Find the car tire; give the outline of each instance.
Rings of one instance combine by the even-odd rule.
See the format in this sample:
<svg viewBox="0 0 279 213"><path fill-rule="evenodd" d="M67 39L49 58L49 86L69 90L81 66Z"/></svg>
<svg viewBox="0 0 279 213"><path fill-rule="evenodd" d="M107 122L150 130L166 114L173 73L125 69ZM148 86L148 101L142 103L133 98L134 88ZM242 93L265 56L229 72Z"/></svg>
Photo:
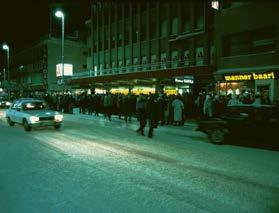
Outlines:
<svg viewBox="0 0 279 213"><path fill-rule="evenodd" d="M7 121L10 126L14 126L16 124L12 121L11 120L8 116Z"/></svg>
<svg viewBox="0 0 279 213"><path fill-rule="evenodd" d="M213 129L209 134L209 138L212 143L217 144L223 144L225 140L225 132L221 129Z"/></svg>
<svg viewBox="0 0 279 213"><path fill-rule="evenodd" d="M31 128L27 121L28 120L23 120L23 126L25 131L31 131Z"/></svg>
<svg viewBox="0 0 279 213"><path fill-rule="evenodd" d="M54 126L55 129L60 129L61 128L61 124L57 124L55 125Z"/></svg>

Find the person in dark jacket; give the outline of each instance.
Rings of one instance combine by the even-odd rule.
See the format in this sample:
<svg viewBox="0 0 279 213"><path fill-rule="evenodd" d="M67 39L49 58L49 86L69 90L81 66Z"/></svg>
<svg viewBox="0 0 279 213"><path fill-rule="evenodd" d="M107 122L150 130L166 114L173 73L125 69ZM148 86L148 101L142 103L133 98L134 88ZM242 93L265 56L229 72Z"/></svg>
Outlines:
<svg viewBox="0 0 279 213"><path fill-rule="evenodd" d="M147 103L147 113L149 121L149 128L148 137L153 137L153 132L154 128L157 128L158 124L158 116L159 118L158 111L158 103L156 99L156 96L152 94L149 99Z"/></svg>
<svg viewBox="0 0 279 213"><path fill-rule="evenodd" d="M138 129L137 128L137 132L141 134L142 135L144 135L144 129L146 125L146 113L145 104L145 100L143 95L139 95L138 99L137 97L136 108L138 119L140 123L140 125Z"/></svg>

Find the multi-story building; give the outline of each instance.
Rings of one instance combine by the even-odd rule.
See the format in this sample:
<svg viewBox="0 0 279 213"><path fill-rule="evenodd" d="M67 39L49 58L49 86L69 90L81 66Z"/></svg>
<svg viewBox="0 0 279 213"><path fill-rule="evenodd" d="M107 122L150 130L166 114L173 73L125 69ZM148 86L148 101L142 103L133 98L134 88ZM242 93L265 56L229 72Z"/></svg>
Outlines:
<svg viewBox="0 0 279 213"><path fill-rule="evenodd" d="M233 1L222 4L219 10L215 14L215 29L214 33L217 61L217 71L215 77L220 93L226 93L239 94L245 92L259 93L268 97L271 102L279 98L279 85L278 81L279 63L279 25L278 18L279 4L275 2L262 2L258 1L254 2L231 2Z"/></svg>
<svg viewBox="0 0 279 213"><path fill-rule="evenodd" d="M126 2L101 1L92 4L91 19L86 22L88 29L88 54L87 63L88 71L81 73L75 73L72 80L73 85L95 88L100 87L107 89L122 87L143 92L142 88L135 88L138 86L146 86L147 92L158 90L160 91L170 89L182 93L188 91L198 91L204 89L208 89L213 81L214 60L213 17L214 12L211 8L210 2L206 1L188 1L160 1Z"/></svg>
<svg viewBox="0 0 279 213"><path fill-rule="evenodd" d="M61 67L62 56L61 53L61 38L58 38L47 36L35 44L24 50L13 55L11 61L11 68L10 72L11 78L10 86L12 91L22 93L30 91L34 91L51 92L72 89L68 84L73 72L79 72L87 69L86 64L87 51L86 46L84 43L65 38L64 47L64 78L65 82L64 86L60 84L62 78Z"/></svg>

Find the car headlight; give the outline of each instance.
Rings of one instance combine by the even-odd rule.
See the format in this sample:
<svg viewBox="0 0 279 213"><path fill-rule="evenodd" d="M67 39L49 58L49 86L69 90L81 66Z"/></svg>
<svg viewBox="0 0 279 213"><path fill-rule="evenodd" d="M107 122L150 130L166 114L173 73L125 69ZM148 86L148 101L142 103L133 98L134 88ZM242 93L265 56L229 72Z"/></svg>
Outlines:
<svg viewBox="0 0 279 213"><path fill-rule="evenodd" d="M30 119L31 123L35 123L39 121L39 117L35 116L31 116Z"/></svg>
<svg viewBox="0 0 279 213"><path fill-rule="evenodd" d="M63 119L63 115L57 114L59 115L55 115L55 117L54 117L56 121L62 121Z"/></svg>
<svg viewBox="0 0 279 213"><path fill-rule="evenodd" d="M11 104L11 102L6 102L6 106L10 106Z"/></svg>

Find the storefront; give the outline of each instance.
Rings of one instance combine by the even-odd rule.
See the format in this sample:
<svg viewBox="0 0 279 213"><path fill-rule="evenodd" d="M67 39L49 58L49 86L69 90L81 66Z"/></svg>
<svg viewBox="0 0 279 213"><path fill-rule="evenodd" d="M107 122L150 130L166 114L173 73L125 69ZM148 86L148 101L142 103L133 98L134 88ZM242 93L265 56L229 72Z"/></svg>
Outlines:
<svg viewBox="0 0 279 213"><path fill-rule="evenodd" d="M268 71L266 72L254 72L232 73L224 73L222 76L222 80L217 82L216 87L217 90L220 95L226 95L230 94L235 95L239 95L245 93L259 94L262 97L267 98L270 102L274 102L274 100L278 99L278 87L279 71Z"/></svg>
<svg viewBox="0 0 279 213"><path fill-rule="evenodd" d="M192 76L180 76L182 77L177 77L174 79L176 88L178 93L179 94L183 95L183 94L192 92L194 81L194 77Z"/></svg>

